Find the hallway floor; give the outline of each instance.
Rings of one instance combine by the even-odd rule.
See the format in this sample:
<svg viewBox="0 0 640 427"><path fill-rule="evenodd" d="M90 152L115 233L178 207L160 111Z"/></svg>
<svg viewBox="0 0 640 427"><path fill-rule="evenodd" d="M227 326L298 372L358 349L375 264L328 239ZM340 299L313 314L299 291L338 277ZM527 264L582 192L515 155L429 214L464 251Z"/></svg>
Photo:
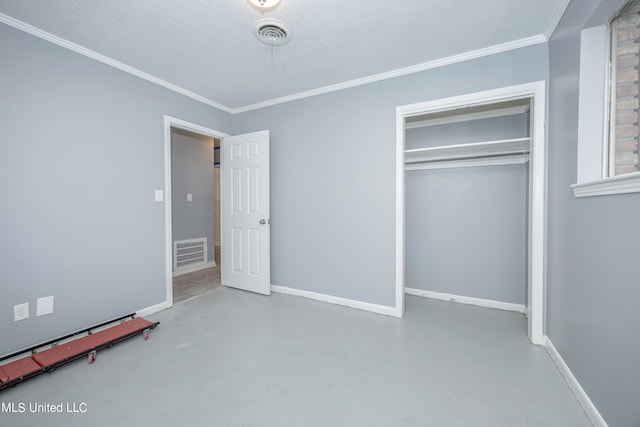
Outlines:
<svg viewBox="0 0 640 427"><path fill-rule="evenodd" d="M217 266L173 277L173 300L174 304L196 297L213 290L220 286L221 282L220 268L219 263Z"/></svg>
<svg viewBox="0 0 640 427"><path fill-rule="evenodd" d="M14 426L224 426L324 427L328 426L541 427L591 427L590 423L544 348L531 345L526 336L526 319L520 314L407 296L406 317L399 319L282 294L264 296L222 287L147 318L162 322L146 342L138 337L98 353L96 363L76 362L0 393L2 405L27 404L25 413L2 413L2 424ZM30 413L29 404L45 403L81 406L86 412Z"/></svg>

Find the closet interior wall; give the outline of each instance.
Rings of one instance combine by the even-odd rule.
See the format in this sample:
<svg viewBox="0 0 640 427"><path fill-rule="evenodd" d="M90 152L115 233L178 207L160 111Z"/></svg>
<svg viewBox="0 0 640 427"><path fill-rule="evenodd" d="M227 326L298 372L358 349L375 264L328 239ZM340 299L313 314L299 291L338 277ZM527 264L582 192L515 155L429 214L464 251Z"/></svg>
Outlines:
<svg viewBox="0 0 640 427"><path fill-rule="evenodd" d="M405 278L406 288L526 305L527 291L527 234L528 212L528 177L529 163L525 160L512 164L476 166L439 166L405 171ZM530 136L530 117L527 111L502 116L407 128L405 132L405 150L492 141L525 139ZM495 156L501 159L513 157Z"/></svg>

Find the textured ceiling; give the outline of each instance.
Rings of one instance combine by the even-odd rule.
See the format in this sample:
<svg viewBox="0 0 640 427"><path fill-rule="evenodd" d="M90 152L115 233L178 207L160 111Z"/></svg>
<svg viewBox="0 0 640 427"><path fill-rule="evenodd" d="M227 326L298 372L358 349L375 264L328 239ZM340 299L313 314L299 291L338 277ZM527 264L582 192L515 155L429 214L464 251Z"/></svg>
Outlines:
<svg viewBox="0 0 640 427"><path fill-rule="evenodd" d="M243 0L1 0L0 7L5 23L9 17L52 34L232 109L236 109L271 100L396 70L513 41L550 35L569 0L285 0L273 11L260 13ZM291 41L285 46L271 48L258 42L253 33L255 20L269 17L287 23L292 35Z"/></svg>

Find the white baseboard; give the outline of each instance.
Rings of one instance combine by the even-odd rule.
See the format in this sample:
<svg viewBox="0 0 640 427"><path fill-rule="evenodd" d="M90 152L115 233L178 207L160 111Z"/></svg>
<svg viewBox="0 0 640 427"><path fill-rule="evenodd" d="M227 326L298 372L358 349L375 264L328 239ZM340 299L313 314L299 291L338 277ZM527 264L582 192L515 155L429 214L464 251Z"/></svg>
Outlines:
<svg viewBox="0 0 640 427"><path fill-rule="evenodd" d="M143 317L148 316L171 307L171 303L170 305L167 301L165 301L158 304L138 310L136 312L136 316L139 317Z"/></svg>
<svg viewBox="0 0 640 427"><path fill-rule="evenodd" d="M323 294L276 285L271 285L271 289L273 292L290 295L303 297L315 300L353 308L391 316L400 317L397 312L396 307L374 304Z"/></svg>
<svg viewBox="0 0 640 427"><path fill-rule="evenodd" d="M405 293L411 295L446 301L472 305L495 309L518 312L519 313L525 313L526 309L524 305L497 301L464 296L457 295L423 290L414 288L405 288Z"/></svg>
<svg viewBox="0 0 640 427"><path fill-rule="evenodd" d="M210 261L210 262L189 268L187 268L177 271L175 271L172 273L174 277L194 272L209 268L216 267L217 265L215 261Z"/></svg>
<svg viewBox="0 0 640 427"><path fill-rule="evenodd" d="M608 427L605 421L578 381L573 374L568 366L552 343L549 337L545 335L544 338L544 345L548 353L567 383L569 387L584 410L591 422L596 427Z"/></svg>

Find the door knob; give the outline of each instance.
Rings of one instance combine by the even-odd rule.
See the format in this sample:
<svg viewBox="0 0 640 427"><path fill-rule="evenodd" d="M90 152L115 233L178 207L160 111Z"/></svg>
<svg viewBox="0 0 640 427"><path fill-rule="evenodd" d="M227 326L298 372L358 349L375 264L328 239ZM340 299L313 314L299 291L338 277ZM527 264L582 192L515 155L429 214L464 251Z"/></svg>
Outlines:
<svg viewBox="0 0 640 427"><path fill-rule="evenodd" d="M267 220L266 219L262 219L258 222L262 225L263 225L267 224Z"/></svg>

